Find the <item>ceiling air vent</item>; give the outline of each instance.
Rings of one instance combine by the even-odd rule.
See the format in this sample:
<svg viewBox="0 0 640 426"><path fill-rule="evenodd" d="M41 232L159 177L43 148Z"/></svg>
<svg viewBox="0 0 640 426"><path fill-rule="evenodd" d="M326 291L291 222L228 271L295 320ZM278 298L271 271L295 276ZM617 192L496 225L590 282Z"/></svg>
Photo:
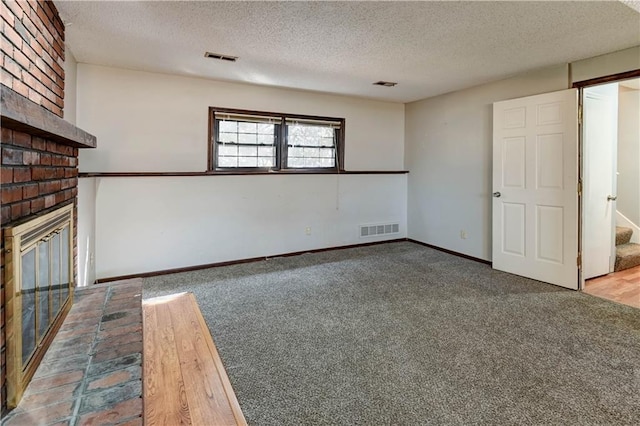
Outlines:
<svg viewBox="0 0 640 426"><path fill-rule="evenodd" d="M372 84L375 85L387 87L393 87L397 85L398 83L396 82L382 81L378 81Z"/></svg>
<svg viewBox="0 0 640 426"><path fill-rule="evenodd" d="M226 61L233 62L237 61L238 57L229 55L217 54L219 53L206 52L204 56L207 58L211 58Z"/></svg>

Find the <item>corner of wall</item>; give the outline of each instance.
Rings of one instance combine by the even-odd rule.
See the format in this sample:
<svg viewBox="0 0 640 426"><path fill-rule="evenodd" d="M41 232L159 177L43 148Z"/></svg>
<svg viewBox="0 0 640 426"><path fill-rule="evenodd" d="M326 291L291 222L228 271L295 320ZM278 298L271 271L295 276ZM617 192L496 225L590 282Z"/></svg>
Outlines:
<svg viewBox="0 0 640 426"><path fill-rule="evenodd" d="M95 245L96 223L96 214L97 178L88 177L78 179L78 215L77 219L78 233L78 260L77 265L78 287L84 287L92 284L96 281L95 262Z"/></svg>
<svg viewBox="0 0 640 426"><path fill-rule="evenodd" d="M75 125L76 124L77 92L77 63L75 57L67 45L65 47L65 60L64 64L65 74L65 101L63 111L63 118L67 121Z"/></svg>

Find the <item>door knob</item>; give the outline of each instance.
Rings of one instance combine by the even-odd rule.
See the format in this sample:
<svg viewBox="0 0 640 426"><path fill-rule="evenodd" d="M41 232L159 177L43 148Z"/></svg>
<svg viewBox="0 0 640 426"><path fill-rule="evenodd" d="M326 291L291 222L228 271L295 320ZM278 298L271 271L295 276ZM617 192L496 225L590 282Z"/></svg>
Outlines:
<svg viewBox="0 0 640 426"><path fill-rule="evenodd" d="M501 197L501 193L499 192L494 192L493 194L493 198L494 197L498 198Z"/></svg>
<svg viewBox="0 0 640 426"><path fill-rule="evenodd" d="M608 201L613 201L617 200L617 196L615 196L609 195L607 198Z"/></svg>

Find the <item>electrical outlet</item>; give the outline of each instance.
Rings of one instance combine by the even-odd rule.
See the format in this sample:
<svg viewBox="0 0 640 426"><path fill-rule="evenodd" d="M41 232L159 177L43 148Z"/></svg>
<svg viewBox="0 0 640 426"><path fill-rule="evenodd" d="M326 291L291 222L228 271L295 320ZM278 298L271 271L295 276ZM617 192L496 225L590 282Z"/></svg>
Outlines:
<svg viewBox="0 0 640 426"><path fill-rule="evenodd" d="M465 230L461 230L460 233L460 238L463 239L467 239L467 234Z"/></svg>
<svg viewBox="0 0 640 426"><path fill-rule="evenodd" d="M311 235L312 228L310 227L306 227L305 230L305 234L307 235Z"/></svg>

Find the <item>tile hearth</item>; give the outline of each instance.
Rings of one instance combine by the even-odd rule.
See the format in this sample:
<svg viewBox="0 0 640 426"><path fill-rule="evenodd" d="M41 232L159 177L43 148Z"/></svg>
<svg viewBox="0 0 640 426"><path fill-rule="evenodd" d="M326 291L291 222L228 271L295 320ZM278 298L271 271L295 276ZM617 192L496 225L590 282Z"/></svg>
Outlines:
<svg viewBox="0 0 640 426"><path fill-rule="evenodd" d="M76 289L73 306L28 387L20 404L3 419L4 425L88 425L97 424L130 425L142 425L142 312L141 308L142 286L140 279Z"/></svg>

